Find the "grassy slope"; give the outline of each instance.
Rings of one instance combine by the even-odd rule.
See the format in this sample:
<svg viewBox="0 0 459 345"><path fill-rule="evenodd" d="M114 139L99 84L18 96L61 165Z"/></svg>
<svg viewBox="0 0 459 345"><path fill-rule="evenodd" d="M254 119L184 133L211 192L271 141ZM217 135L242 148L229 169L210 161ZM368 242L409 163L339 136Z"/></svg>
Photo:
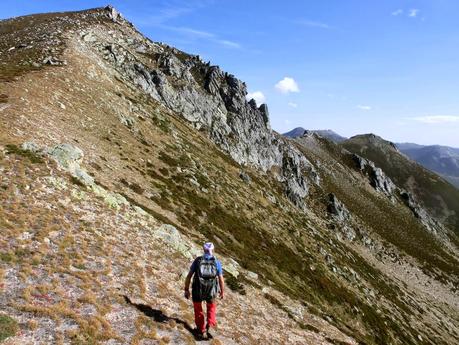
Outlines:
<svg viewBox="0 0 459 345"><path fill-rule="evenodd" d="M372 161L386 173L397 185L413 192L421 203L430 210L432 210L434 215L445 221L445 223L458 233L459 229L459 190L452 186L442 178L403 156L386 142L382 141L382 147L368 142L367 136L357 136L340 144L350 151L358 154Z"/></svg>
<svg viewBox="0 0 459 345"><path fill-rule="evenodd" d="M14 152L0 148L0 160L3 176L1 187L0 224L2 231L0 246L0 304L3 312L18 320L21 329L11 320L8 324L11 329L3 328L6 337L17 333L16 343L25 343L29 341L80 344L127 344L154 343L193 344L194 340L187 328L193 323L192 307L182 297L184 273L191 261L162 237L166 234L158 232L158 220L127 204L108 203L109 199L77 184L69 175L59 171L54 162L44 159L35 162L18 151ZM319 330L331 335L337 342L350 340L338 331L322 322L310 318L310 331L303 330L270 300L276 296L288 304L287 299L268 288L266 296L259 290L246 285L244 295L227 291L226 300L220 303L219 320L222 334L214 342L257 344L261 342L281 344L287 335L269 331L269 325L275 322L283 324L290 339L303 339L312 343L325 341L324 337L318 334ZM244 313L250 314L250 322L240 325L238 315ZM181 246L194 246L188 238L182 237ZM226 264L228 259L220 253L220 257ZM0 315L5 322L11 319ZM253 306L248 301L258 301Z"/></svg>
<svg viewBox="0 0 459 345"><path fill-rule="evenodd" d="M86 155L86 167L100 185L120 193L161 221L174 224L196 242L206 238L214 240L223 254L236 259L246 268L259 274L261 283L272 284L281 291L302 302L319 315L330 315L338 327L363 342L385 344L391 341L407 344L416 343L415 334L407 320L412 311L398 297L395 287L385 283L388 278L370 266L354 252L340 242L332 240L322 221L312 213L300 214L285 198L278 183L249 169L253 183L245 184L238 176L241 168L223 154L200 133L132 87L116 80L113 71L94 67L99 58L71 40L72 54L64 55L70 66L63 68L59 67L28 75L27 84L34 94L26 93L23 81L3 85L2 89L14 105L9 111L9 117L1 121L0 139L5 143L17 144L30 139L48 145L69 141L83 149ZM351 267L363 277L357 284L336 275L318 252L319 247L333 253L341 268ZM385 290L377 300L369 300L362 292L369 287ZM130 114L136 119L133 129L122 125L118 118L119 114ZM268 193L275 195L279 203L275 206L267 199ZM98 76L95 80L85 73L90 69ZM21 96L28 101L27 109L21 106ZM372 304L380 305L383 312L378 314ZM433 332L430 336L434 339L438 336ZM45 84L44 88L32 87ZM65 111L59 104L65 104ZM275 304L280 302L271 298Z"/></svg>

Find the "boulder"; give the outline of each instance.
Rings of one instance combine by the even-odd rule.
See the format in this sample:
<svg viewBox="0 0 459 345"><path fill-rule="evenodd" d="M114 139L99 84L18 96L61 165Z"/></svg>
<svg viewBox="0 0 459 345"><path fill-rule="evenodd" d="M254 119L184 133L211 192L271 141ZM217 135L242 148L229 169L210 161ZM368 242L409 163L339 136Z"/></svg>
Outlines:
<svg viewBox="0 0 459 345"><path fill-rule="evenodd" d="M118 19L122 19L122 16L113 6L109 5L105 7L105 10L108 18L114 22L118 22Z"/></svg>
<svg viewBox="0 0 459 345"><path fill-rule="evenodd" d="M328 199L327 210L334 218L340 222L344 222L350 218L350 213L341 201L339 201L337 197L332 193L328 194Z"/></svg>
<svg viewBox="0 0 459 345"><path fill-rule="evenodd" d="M182 237L181 233L173 226L169 224L164 224L154 230L153 235L162 241L168 246L177 251L190 260L201 253L184 239Z"/></svg>

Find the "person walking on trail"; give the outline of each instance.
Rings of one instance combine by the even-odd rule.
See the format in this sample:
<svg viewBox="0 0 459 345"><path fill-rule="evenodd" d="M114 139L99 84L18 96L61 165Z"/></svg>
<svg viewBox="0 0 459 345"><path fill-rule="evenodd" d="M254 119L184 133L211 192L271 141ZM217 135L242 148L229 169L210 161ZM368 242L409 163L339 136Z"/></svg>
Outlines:
<svg viewBox="0 0 459 345"><path fill-rule="evenodd" d="M222 300L224 296L224 282L221 262L213 255L214 247L212 243L208 242L203 245L204 254L196 258L193 262L185 281L185 298L189 299L190 295L189 291L191 279L193 276L192 291L192 298L194 309L195 321L199 338L204 338L209 335L209 328L215 327L217 323L216 318L216 298L218 294ZM205 320L202 304L205 300L207 308L207 324Z"/></svg>

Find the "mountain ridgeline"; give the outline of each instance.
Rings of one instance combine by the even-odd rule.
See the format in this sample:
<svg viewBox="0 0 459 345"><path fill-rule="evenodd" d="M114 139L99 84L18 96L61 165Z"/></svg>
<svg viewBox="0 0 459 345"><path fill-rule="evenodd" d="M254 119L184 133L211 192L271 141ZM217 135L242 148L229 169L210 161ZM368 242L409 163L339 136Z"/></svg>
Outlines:
<svg viewBox="0 0 459 345"><path fill-rule="evenodd" d="M146 38L112 6L77 12L42 14L0 20L0 157L1 181L0 304L3 324L13 325L4 337L15 343L31 342L89 344L194 343L192 306L183 299L184 273L204 240L214 241L229 289L219 308L219 331L211 344L452 344L459 337L459 271L457 190L400 154L393 146L375 137L346 139L329 132L304 131L286 138L270 128L268 107L247 99L246 83L196 56ZM340 143L326 139L327 134Z"/></svg>
<svg viewBox="0 0 459 345"><path fill-rule="evenodd" d="M309 134L314 133L320 136L328 139L334 142L338 143L343 141L347 139L347 138L341 136L335 132L329 129L327 130L307 130L301 127L297 127L290 131L283 134L283 135L287 137L292 138L300 137L306 134Z"/></svg>

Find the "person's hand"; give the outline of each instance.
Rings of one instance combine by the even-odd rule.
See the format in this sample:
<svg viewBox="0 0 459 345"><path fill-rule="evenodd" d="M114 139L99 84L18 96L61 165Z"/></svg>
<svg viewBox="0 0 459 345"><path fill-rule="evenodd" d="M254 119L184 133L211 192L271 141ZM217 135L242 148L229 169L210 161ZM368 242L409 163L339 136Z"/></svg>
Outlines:
<svg viewBox="0 0 459 345"><path fill-rule="evenodd" d="M219 294L220 299L223 299L224 297L224 292L222 291L220 291Z"/></svg>
<svg viewBox="0 0 459 345"><path fill-rule="evenodd" d="M184 294L185 298L188 299L190 298L190 291L188 290L186 290Z"/></svg>

